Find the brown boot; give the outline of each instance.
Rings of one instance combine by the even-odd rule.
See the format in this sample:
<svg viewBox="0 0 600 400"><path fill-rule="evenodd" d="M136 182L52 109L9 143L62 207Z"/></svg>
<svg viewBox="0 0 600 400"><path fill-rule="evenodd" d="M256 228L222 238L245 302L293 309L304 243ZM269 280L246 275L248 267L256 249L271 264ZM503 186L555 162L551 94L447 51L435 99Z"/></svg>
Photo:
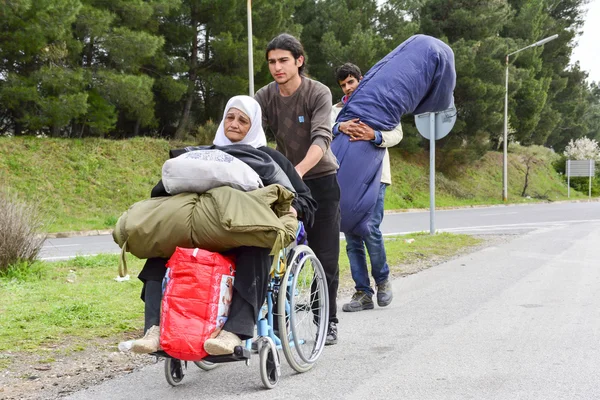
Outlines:
<svg viewBox="0 0 600 400"><path fill-rule="evenodd" d="M233 354L235 346L240 346L242 343L241 339L233 333L223 330L221 330L219 334L214 338L206 340L204 344L204 350L210 355L220 355Z"/></svg>
<svg viewBox="0 0 600 400"><path fill-rule="evenodd" d="M143 338L133 341L131 347L131 351L135 353L142 354L146 354L155 352L160 349L160 326L155 325L150 327Z"/></svg>

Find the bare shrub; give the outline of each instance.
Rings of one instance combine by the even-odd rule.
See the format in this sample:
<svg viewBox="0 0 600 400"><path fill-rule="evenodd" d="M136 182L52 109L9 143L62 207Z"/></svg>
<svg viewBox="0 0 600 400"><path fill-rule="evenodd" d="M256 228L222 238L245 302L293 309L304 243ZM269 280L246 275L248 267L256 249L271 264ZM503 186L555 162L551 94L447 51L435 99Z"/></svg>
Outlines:
<svg viewBox="0 0 600 400"><path fill-rule="evenodd" d="M218 128L219 124L218 124L211 120L208 120L205 124L197 127L196 131L194 136L197 143L201 145L205 145L212 144L214 138Z"/></svg>
<svg viewBox="0 0 600 400"><path fill-rule="evenodd" d="M523 172L524 176L524 181L521 196L524 197L528 196L528 191L531 177L534 171L539 165L550 164L561 157L549 149L542 146L538 146L534 145L530 146L523 146L516 144L511 144L509 149L511 153L516 154L520 162L516 167L518 170Z"/></svg>
<svg viewBox="0 0 600 400"><path fill-rule="evenodd" d="M9 266L24 262L31 263L36 259L42 247L46 237L42 232L44 225L41 215L36 206L19 200L16 196L3 190L0 190L0 273L6 272Z"/></svg>
<svg viewBox="0 0 600 400"><path fill-rule="evenodd" d="M450 179L441 173L436 173L436 184L439 189L449 194L454 197L461 199L470 199L474 197L473 193L467 189L463 187L457 182Z"/></svg>

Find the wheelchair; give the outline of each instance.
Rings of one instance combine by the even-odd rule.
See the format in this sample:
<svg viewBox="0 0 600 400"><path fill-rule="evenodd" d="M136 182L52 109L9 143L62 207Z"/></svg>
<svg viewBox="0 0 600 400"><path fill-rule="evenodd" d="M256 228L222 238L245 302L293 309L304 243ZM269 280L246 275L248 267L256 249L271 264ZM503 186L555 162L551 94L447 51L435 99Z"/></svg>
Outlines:
<svg viewBox="0 0 600 400"><path fill-rule="evenodd" d="M266 388L271 389L278 384L281 374L281 361L279 351L281 349L289 366L300 374L311 369L321 354L325 344L329 314L329 303L326 278L322 265L310 247L303 243L302 234L303 230L300 225L296 241L279 255L278 265L272 273L268 284L266 300L257 322L257 335L255 339L246 340L244 345L236 347L232 355L209 356L193 363L205 372L215 368L221 363L244 361L249 367L254 341L258 355L261 381ZM181 384L187 370L188 362L173 358L163 351L158 351L152 355L165 358L164 369L165 378L170 385L175 386Z"/></svg>

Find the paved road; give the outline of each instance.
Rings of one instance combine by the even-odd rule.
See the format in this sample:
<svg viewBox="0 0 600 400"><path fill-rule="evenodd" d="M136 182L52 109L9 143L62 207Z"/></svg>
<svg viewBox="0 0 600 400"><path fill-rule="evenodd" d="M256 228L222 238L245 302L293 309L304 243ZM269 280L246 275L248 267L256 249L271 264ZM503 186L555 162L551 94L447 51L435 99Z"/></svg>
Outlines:
<svg viewBox="0 0 600 400"><path fill-rule="evenodd" d="M509 225L528 224L529 232L500 244L404 278L394 280L395 301L388 307L352 314L340 313L340 343L326 349L314 369L304 374L294 374L284 361L282 378L276 390L262 390L256 357L249 368L240 363L224 365L211 372L204 372L192 366L180 387L172 388L163 380L162 362L71 396L68 400L193 399L409 399L600 399L600 225L598 204L577 204L503 208L439 213L461 222L473 215L479 226L500 225L503 217ZM540 214L550 219L560 211L565 215L548 223Z"/></svg>
<svg viewBox="0 0 600 400"><path fill-rule="evenodd" d="M600 221L600 202L589 203L565 203L503 206L436 211L436 230L460 233L521 233L545 226L556 226L575 221ZM40 254L40 258L46 260L55 260L69 258L79 255L86 255L104 253L115 253L119 252L118 246L114 243L111 235L80 237L47 240ZM381 230L386 234L406 233L424 231L429 232L430 216L429 211L392 214L385 215Z"/></svg>

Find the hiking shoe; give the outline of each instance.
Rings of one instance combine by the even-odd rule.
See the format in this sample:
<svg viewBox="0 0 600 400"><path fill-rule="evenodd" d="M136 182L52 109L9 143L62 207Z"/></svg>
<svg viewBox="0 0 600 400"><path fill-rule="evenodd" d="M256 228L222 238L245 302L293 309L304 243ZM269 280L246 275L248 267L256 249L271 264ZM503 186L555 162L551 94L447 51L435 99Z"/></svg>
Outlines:
<svg viewBox="0 0 600 400"><path fill-rule="evenodd" d="M214 338L206 340L204 344L204 349L208 354L213 356L231 354L233 353L236 346L241 346L242 342L240 338L236 334L223 330L221 330L219 334Z"/></svg>
<svg viewBox="0 0 600 400"><path fill-rule="evenodd" d="M328 327L325 345L332 345L337 344L338 339L337 324L334 322L330 321Z"/></svg>
<svg viewBox="0 0 600 400"><path fill-rule="evenodd" d="M383 307L388 306L392 301L393 297L392 286L390 280L385 280L385 281L377 285L377 302L378 306Z"/></svg>
<svg viewBox="0 0 600 400"><path fill-rule="evenodd" d="M131 351L135 353L142 354L147 354L155 352L160 349L160 327L156 325L152 325L148 330L143 338L135 340L131 343Z"/></svg>
<svg viewBox="0 0 600 400"><path fill-rule="evenodd" d="M365 310L372 309L374 308L374 304L371 295L363 291L358 291L354 293L350 302L343 305L341 309L345 312L353 312Z"/></svg>

